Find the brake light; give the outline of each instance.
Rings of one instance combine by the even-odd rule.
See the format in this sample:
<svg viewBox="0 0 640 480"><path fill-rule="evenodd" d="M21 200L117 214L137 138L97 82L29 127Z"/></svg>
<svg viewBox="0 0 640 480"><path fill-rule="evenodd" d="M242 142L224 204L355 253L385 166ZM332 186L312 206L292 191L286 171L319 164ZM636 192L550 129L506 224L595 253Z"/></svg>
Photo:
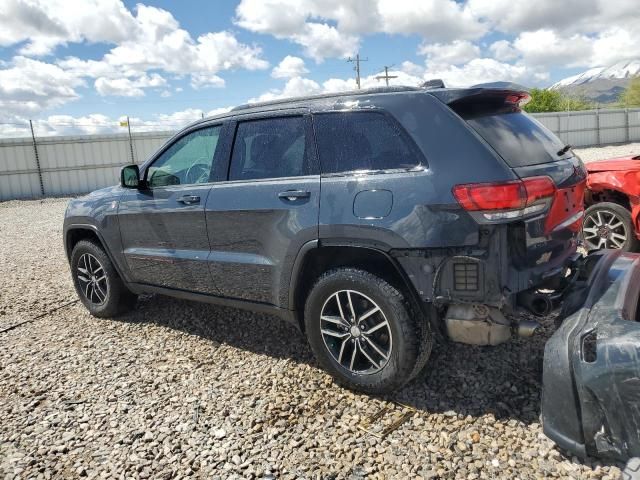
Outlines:
<svg viewBox="0 0 640 480"><path fill-rule="evenodd" d="M556 191L555 185L552 179L546 176L539 176L521 180L496 183L481 183L457 185L453 189L453 195L461 206L468 211L483 212L484 217L488 220L499 220L512 219L542 211L548 207Z"/></svg>
<svg viewBox="0 0 640 480"><path fill-rule="evenodd" d="M506 97L505 100L506 103L510 103L522 107L529 103L531 100L531 95L525 92L519 92L517 93L511 94Z"/></svg>

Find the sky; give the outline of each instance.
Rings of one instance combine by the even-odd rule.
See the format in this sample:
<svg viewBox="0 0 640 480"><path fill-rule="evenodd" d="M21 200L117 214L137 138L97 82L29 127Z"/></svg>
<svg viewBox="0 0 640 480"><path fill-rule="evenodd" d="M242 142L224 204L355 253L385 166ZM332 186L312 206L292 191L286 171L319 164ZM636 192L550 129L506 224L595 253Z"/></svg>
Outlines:
<svg viewBox="0 0 640 480"><path fill-rule="evenodd" d="M360 52L362 87L381 86L384 81L377 78L388 65L392 84L416 86L429 79L441 78L447 86L464 86L493 81L511 81L530 87L544 87L589 68L637 58L640 51L640 11L638 0L217 0L149 1L142 3L117 0L0 0L0 137L29 136L28 123L31 118L37 135L59 135L122 132L119 122L129 115L132 131L175 130L199 118L220 113L237 104L308 94L342 91L356 88L354 64L346 61Z"/></svg>

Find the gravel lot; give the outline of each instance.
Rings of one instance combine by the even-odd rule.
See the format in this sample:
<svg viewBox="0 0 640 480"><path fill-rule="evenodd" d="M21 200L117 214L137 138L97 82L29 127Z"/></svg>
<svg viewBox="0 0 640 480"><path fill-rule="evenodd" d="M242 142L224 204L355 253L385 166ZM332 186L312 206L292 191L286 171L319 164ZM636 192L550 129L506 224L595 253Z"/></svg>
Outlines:
<svg viewBox="0 0 640 480"><path fill-rule="evenodd" d="M156 296L142 297L136 311L119 319L99 320L89 316L80 304L69 305L0 335L0 475L4 478L271 478L605 478L619 478L620 469L594 461L582 463L561 453L543 436L538 419L540 407L540 367L544 342L551 332L551 320L537 337L488 348L451 344L437 346L427 368L417 380L391 398L378 398L352 393L333 384L331 378L317 367L301 334L273 317ZM75 298L60 238L66 199L0 203L0 329L34 318ZM413 408L416 413L382 440L358 428L365 418L387 405L393 411L368 428L377 431L393 420L393 414L410 411L395 401Z"/></svg>
<svg viewBox="0 0 640 480"><path fill-rule="evenodd" d="M573 150L580 156L583 161L587 162L596 160L612 158L630 155L640 155L640 143L629 143L629 144L587 148L575 149Z"/></svg>

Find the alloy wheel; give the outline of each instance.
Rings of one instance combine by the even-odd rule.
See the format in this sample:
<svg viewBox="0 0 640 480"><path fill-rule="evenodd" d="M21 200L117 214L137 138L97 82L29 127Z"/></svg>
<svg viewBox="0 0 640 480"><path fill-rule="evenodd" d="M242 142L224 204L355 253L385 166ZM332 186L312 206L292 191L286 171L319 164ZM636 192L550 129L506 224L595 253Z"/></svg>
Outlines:
<svg viewBox="0 0 640 480"><path fill-rule="evenodd" d="M619 249L623 247L627 240L627 232L623 220L614 212L607 210L596 210L588 215L584 220L583 231L584 240L589 251L604 248Z"/></svg>
<svg viewBox="0 0 640 480"><path fill-rule="evenodd" d="M383 369L390 359L392 348L392 335L390 325L383 311L372 299L360 292L352 290L341 290L331 295L325 302L321 310L320 323L322 337L326 347L336 362L353 374L374 374Z"/></svg>
<svg viewBox="0 0 640 480"><path fill-rule="evenodd" d="M98 305L102 304L106 301L108 292L108 284L106 274L103 267L96 257L89 253L85 253L78 259L77 270L77 277L80 283L81 290L89 302Z"/></svg>

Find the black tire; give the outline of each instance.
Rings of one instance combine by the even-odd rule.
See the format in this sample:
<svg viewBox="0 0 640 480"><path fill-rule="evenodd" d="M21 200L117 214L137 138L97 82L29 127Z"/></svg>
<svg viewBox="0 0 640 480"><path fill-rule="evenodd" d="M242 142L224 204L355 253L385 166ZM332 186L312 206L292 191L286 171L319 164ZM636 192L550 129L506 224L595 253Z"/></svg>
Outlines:
<svg viewBox="0 0 640 480"><path fill-rule="evenodd" d="M413 314L410 303L400 291L383 279L368 272L352 268L341 268L326 272L320 277L311 290L307 298L305 308L305 327L308 341L319 364L341 384L348 388L371 394L381 394L393 392L411 380L422 370L428 359L432 348L433 338L428 321L421 315ZM348 290L353 294L363 296L358 298L374 302L388 325L392 342L392 346L386 360L382 357L378 357L380 370L372 373L356 373L338 361L325 341L326 334L323 338L321 317L323 308L331 300L335 301L335 293ZM364 336L365 329L360 338L349 338L349 341L368 346L363 337L373 333L373 329ZM347 331L348 327L338 326L343 328Z"/></svg>
<svg viewBox="0 0 640 480"><path fill-rule="evenodd" d="M621 224L613 233L624 234L626 240L622 242L620 247L610 240L605 239L606 244L603 248L617 248L624 251L640 251L640 241L637 237L632 221L630 212L624 207L618 204L609 202L602 202L593 205L586 209L583 230L583 236L587 250L592 251L597 250L594 241L600 237L593 237L595 227L598 222L598 213L605 222L610 219L617 218Z"/></svg>
<svg viewBox="0 0 640 480"><path fill-rule="evenodd" d="M93 316L102 318L113 317L131 310L135 305L137 296L128 290L118 274L108 256L102 247L91 241L81 240L74 246L71 257L71 270L74 286L81 301ZM84 262L88 259L92 268L100 272L93 276L100 279L100 274L103 270L105 279L100 281L101 288L93 287L83 280L79 277L85 278L85 273L79 269L87 270ZM88 279L92 275L87 275Z"/></svg>

